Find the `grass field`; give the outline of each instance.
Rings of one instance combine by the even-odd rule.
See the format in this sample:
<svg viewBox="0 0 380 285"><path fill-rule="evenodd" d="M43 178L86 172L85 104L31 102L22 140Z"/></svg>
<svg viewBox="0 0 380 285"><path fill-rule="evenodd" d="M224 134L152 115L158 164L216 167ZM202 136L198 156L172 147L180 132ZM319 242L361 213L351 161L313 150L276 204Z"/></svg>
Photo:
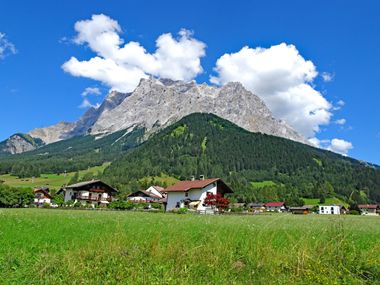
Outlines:
<svg viewBox="0 0 380 285"><path fill-rule="evenodd" d="M333 204L346 206L344 207L348 208L349 206L349 204L343 201L338 198L327 198L325 199L325 203L321 204L320 203L320 199L316 198L302 198L306 206L307 205L331 205Z"/></svg>
<svg viewBox="0 0 380 285"><path fill-rule="evenodd" d="M380 284L380 218L356 216L302 216L283 214L260 216L213 216L152 213L69 210L17 209L0 209L0 284L7 284Z"/></svg>
<svg viewBox="0 0 380 285"><path fill-rule="evenodd" d="M67 184L70 180L75 174L75 172L71 172L64 174L65 173L59 174L41 174L41 176L33 179L31 178L18 178L17 176L13 176L9 174L0 175L0 181L4 181L4 184L15 187L24 187L31 188L45 186L55 190L59 189L62 185ZM106 163L101 166L97 166L86 169L88 170L83 170L79 171L79 176L82 177L86 174L90 172L96 174L99 172L103 172L106 167L110 165L110 163Z"/></svg>

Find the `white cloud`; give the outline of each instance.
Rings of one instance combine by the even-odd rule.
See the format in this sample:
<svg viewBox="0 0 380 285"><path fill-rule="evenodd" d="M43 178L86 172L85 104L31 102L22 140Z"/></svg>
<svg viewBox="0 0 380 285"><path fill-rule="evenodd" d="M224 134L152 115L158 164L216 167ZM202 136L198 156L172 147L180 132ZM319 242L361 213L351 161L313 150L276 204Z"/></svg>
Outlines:
<svg viewBox="0 0 380 285"><path fill-rule="evenodd" d="M314 138L310 138L309 141L312 145L316 147L325 149L341 154L345 156L347 155L349 150L353 148L353 147L352 143L344 140L335 138L331 140L321 140L315 137Z"/></svg>
<svg viewBox="0 0 380 285"><path fill-rule="evenodd" d="M6 56L10 54L16 54L17 52L15 45L8 40L6 36L6 34L0 32L0 59L2 59Z"/></svg>
<svg viewBox="0 0 380 285"><path fill-rule="evenodd" d="M90 102L87 98L84 98L81 104L81 105L78 106L79 108L84 109L94 107L92 108L97 108L101 105L99 103L95 104L95 105Z"/></svg>
<svg viewBox="0 0 380 285"><path fill-rule="evenodd" d="M84 97L88 96L89 95L93 95L97 96L101 95L101 92L99 88L95 87L88 87L80 94Z"/></svg>
<svg viewBox="0 0 380 285"><path fill-rule="evenodd" d="M343 155L347 155L348 151L352 149L353 147L352 143L341 139L332 139L331 142L330 147L329 145L328 149L334 152L339 153Z"/></svg>
<svg viewBox="0 0 380 285"><path fill-rule="evenodd" d="M334 111L339 110L345 105L345 102L343 100L339 100L336 104L337 105L333 107L333 109Z"/></svg>
<svg viewBox="0 0 380 285"><path fill-rule="evenodd" d="M334 122L338 125L344 125L346 123L346 119L342 118L343 119L339 119Z"/></svg>
<svg viewBox="0 0 380 285"><path fill-rule="evenodd" d="M320 126L328 124L332 115L331 110L332 106L323 96L319 91L315 90L312 86L313 81L318 74L316 68L312 62L304 59L299 53L295 46L283 43L269 48L256 47L258 48L243 47L239 52L229 54L225 54L217 60L215 69L217 76L211 77L211 82L222 85L232 81L239 81L248 89L262 98L271 110L275 117L285 120L294 128L308 138L312 137L320 130Z"/></svg>
<svg viewBox="0 0 380 285"><path fill-rule="evenodd" d="M335 75L331 73L327 72L323 72L321 75L324 82L330 82L334 79Z"/></svg>
<svg viewBox="0 0 380 285"><path fill-rule="evenodd" d="M176 80L190 81L203 71L200 60L205 54L206 44L195 39L190 31L183 29L178 33L178 37L174 38L170 33L162 34L156 41L156 50L153 54L148 52L137 42L132 41L124 44L124 40L119 36L122 30L118 22L105 15L101 14L99 15L93 15L90 20L78 21L75 25L75 29L78 33L74 40L75 43L81 45L86 44L90 49L96 53L96 56L88 60L81 61L72 56L62 67L65 71L75 76L79 76L89 78L100 81L114 89L123 92L130 92L136 87L141 78L147 78L149 75Z"/></svg>

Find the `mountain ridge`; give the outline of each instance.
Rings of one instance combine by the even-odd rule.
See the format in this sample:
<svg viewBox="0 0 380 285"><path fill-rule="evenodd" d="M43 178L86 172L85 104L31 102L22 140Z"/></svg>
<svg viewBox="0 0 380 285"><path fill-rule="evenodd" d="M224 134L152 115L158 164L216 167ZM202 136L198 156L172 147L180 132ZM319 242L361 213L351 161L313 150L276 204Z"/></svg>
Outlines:
<svg viewBox="0 0 380 285"><path fill-rule="evenodd" d="M220 87L204 84L198 84L194 82L175 81L167 79L158 79L151 77L147 79L141 79L139 84L132 93L122 93L112 90L106 97L99 108L90 108L76 121L71 123L63 122L44 128L34 129L27 134L34 138L42 140L44 144L49 144L54 142L88 134L98 137L105 136L118 131L132 129L136 127L145 128L148 135L158 131L176 122L189 114L197 112L206 113L213 113L234 123L250 131L264 133L289 139L306 144L310 144L306 139L283 121L275 119L271 112L260 98L244 88L242 84L237 82L232 82ZM29 144L25 149L32 150L37 146Z"/></svg>

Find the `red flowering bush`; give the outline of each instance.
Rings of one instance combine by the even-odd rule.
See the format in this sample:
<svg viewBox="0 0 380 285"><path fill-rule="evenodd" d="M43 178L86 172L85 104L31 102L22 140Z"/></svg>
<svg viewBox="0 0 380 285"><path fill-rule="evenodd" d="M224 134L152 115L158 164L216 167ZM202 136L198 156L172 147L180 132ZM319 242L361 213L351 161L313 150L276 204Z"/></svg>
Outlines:
<svg viewBox="0 0 380 285"><path fill-rule="evenodd" d="M204 204L207 206L215 207L220 211L224 211L228 206L230 202L229 199L225 198L219 193L215 194L211 193L207 193L207 195L204 201Z"/></svg>

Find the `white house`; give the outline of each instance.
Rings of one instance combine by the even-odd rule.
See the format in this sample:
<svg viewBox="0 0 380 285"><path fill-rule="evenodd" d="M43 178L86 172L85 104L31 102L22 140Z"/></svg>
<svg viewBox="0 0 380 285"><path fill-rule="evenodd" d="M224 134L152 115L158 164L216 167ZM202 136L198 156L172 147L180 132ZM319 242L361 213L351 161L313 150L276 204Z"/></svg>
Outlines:
<svg viewBox="0 0 380 285"><path fill-rule="evenodd" d="M34 204L38 206L42 206L45 204L51 204L51 198L52 198L50 194L49 188L36 188L38 189L34 189L34 193L35 197L34 200Z"/></svg>
<svg viewBox="0 0 380 285"><path fill-rule="evenodd" d="M286 211L286 207L284 202L269 202L265 204L266 211L273 212L282 212Z"/></svg>
<svg viewBox="0 0 380 285"><path fill-rule="evenodd" d="M176 208L188 208L193 209L199 211L204 211L209 208L204 203L207 193L211 193L215 195L219 194L223 195L227 193L233 193L232 189L228 186L219 178L213 178L211 179L205 179L186 181L181 181L165 189L165 191L167 194L167 198L166 211L172 210Z"/></svg>
<svg viewBox="0 0 380 285"><path fill-rule="evenodd" d="M365 204L361 205L358 205L358 207L361 213L361 215L377 215L377 205L375 204Z"/></svg>
<svg viewBox="0 0 380 285"><path fill-rule="evenodd" d="M113 195L118 191L100 180L92 180L78 183L66 186L60 189L57 193L60 194L64 194L64 202L71 200L75 202L79 202L84 205L87 204L91 204L94 206L105 206L113 200Z"/></svg>
<svg viewBox="0 0 380 285"><path fill-rule="evenodd" d="M150 186L148 189L144 190L140 190L132 193L128 195L128 201L135 202L151 203L152 202L162 202L163 200L166 196L164 193L164 188L163 188L159 186Z"/></svg>
<svg viewBox="0 0 380 285"><path fill-rule="evenodd" d="M336 215L345 214L346 210L344 206L338 205L322 205L320 206L319 207L319 214L330 215Z"/></svg>

